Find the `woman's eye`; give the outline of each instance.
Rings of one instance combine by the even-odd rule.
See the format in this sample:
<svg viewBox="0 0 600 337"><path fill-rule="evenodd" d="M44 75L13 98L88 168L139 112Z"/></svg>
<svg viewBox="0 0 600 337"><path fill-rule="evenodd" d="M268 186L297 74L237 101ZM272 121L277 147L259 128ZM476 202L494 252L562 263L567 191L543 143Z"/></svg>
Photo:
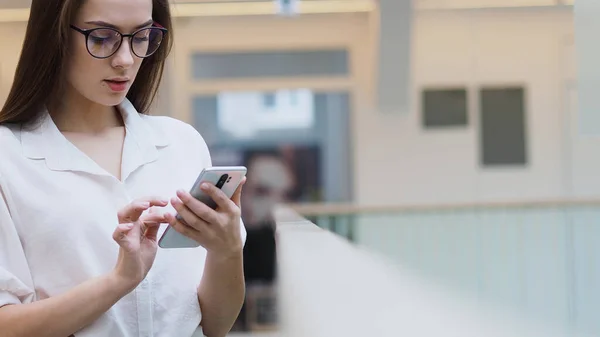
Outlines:
<svg viewBox="0 0 600 337"><path fill-rule="evenodd" d="M90 41L93 43L98 44L102 44L108 41L111 38L105 37L101 37L90 35Z"/></svg>

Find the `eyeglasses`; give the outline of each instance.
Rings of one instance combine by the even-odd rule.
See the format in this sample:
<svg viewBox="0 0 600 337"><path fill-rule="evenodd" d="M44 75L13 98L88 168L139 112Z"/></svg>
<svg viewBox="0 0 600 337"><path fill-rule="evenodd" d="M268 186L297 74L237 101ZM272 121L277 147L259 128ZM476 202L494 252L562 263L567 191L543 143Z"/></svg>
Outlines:
<svg viewBox="0 0 600 337"><path fill-rule="evenodd" d="M131 51L137 56L141 58L147 58L156 52L159 48L168 29L161 27L154 27L143 28L130 34L123 34L117 30L112 28L96 28L85 30L72 25L69 27L82 34L86 37L86 46L90 55L96 58L103 59L111 57L118 51L122 44L125 37L129 38Z"/></svg>

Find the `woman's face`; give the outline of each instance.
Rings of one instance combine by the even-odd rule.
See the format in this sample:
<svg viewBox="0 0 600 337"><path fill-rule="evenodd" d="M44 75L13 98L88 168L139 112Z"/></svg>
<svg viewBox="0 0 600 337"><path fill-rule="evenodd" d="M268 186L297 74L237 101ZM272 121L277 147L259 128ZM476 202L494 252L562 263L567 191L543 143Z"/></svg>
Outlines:
<svg viewBox="0 0 600 337"><path fill-rule="evenodd" d="M129 38L124 38L123 42L114 55L104 59L94 58L88 51L88 46L96 53L103 53L107 48L107 30L90 37L86 47L86 37L81 33L72 28L72 44L70 50L70 59L67 78L69 88L91 102L107 106L114 106L120 104L125 98L139 70L143 59L137 56L132 52ZM79 29L84 30L96 28L114 28L123 34L130 34L141 28L152 26L152 0L86 0L72 25Z"/></svg>

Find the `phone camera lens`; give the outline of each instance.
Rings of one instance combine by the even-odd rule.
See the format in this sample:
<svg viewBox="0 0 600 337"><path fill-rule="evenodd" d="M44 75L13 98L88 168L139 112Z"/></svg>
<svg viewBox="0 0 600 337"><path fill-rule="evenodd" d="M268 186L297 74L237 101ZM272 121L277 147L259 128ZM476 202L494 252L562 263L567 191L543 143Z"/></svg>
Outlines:
<svg viewBox="0 0 600 337"><path fill-rule="evenodd" d="M216 186L216 187L220 189L225 183L229 177L228 174L225 174L221 176Z"/></svg>

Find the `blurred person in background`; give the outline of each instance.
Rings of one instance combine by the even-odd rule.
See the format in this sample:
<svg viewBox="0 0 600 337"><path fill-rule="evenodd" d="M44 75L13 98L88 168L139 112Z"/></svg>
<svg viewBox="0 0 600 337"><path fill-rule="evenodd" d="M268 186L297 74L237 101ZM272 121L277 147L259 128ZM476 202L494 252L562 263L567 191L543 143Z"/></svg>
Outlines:
<svg viewBox="0 0 600 337"><path fill-rule="evenodd" d="M241 202L245 205L243 217L248 233L246 244L244 249L245 275L247 282L264 282L269 283L273 281L275 276L275 240L274 236L275 222L272 215L274 206L291 201L289 197L295 185L294 172L277 151L256 151L248 153L244 161L248 169L248 182L244 187L244 195Z"/></svg>
<svg viewBox="0 0 600 337"><path fill-rule="evenodd" d="M290 196L295 187L295 176L293 170L278 151L260 150L248 152L244 161L248 169L248 177L252 177L252 181L249 181L244 187L244 194L242 198L242 202L247 204L244 210L243 218L247 228L271 226L274 221L272 213L273 207L279 204L291 201Z"/></svg>
<svg viewBox="0 0 600 337"><path fill-rule="evenodd" d="M160 82L165 61L171 46L171 19L168 0L33 0L26 34L12 88L0 115L0 329L2 336L115 336L225 336L238 314L244 299L243 254L245 231L240 216L241 186L231 200L213 185L204 188L220 206L215 212L186 193L202 169L212 164L206 143L194 128L175 119L146 116ZM202 245L196 249L157 250L157 240L166 224ZM185 222L176 221L174 213L181 213Z"/></svg>

